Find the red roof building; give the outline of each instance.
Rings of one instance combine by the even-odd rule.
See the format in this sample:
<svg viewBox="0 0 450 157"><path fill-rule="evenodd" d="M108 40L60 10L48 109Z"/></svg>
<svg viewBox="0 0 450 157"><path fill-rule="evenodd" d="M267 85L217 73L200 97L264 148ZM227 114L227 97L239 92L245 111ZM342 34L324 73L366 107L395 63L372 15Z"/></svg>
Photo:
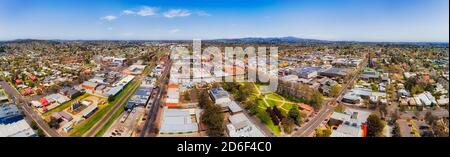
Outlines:
<svg viewBox="0 0 450 157"><path fill-rule="evenodd" d="M22 94L23 95L25 96L33 93L33 90L29 87L27 88L25 88Z"/></svg>
<svg viewBox="0 0 450 157"><path fill-rule="evenodd" d="M26 74L28 79L34 81L38 80L37 79L37 77L32 74L27 72Z"/></svg>
<svg viewBox="0 0 450 157"><path fill-rule="evenodd" d="M44 97L43 96L40 100L40 101L43 106L47 106L49 103L49 101Z"/></svg>
<svg viewBox="0 0 450 157"><path fill-rule="evenodd" d="M18 85L23 84L23 81L21 80L17 80L15 81L16 85Z"/></svg>
<svg viewBox="0 0 450 157"><path fill-rule="evenodd" d="M298 103L299 108L302 110L304 110L310 113L314 112L314 108L309 105L302 103Z"/></svg>

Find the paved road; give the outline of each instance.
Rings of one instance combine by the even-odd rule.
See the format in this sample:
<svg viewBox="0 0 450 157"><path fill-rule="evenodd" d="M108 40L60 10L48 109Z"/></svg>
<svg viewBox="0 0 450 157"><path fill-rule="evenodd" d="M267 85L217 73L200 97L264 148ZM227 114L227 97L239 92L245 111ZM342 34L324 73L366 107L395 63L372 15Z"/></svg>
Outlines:
<svg viewBox="0 0 450 157"><path fill-rule="evenodd" d="M43 120L41 116L36 113L26 102L27 102L25 98L20 95L17 90L8 83L4 81L0 81L0 84L3 88L8 94L8 95L13 96L16 100L14 101L20 100L18 101L22 102L17 104L23 111L26 116L25 117L26 121L29 123L33 122L32 121L36 122L37 126L41 129L43 130L47 137L60 137L61 135L55 130L49 127L49 125Z"/></svg>
<svg viewBox="0 0 450 157"><path fill-rule="evenodd" d="M359 77L359 75L362 69L367 65L367 61L365 59L361 67L361 68L358 69L358 71L353 78L344 85L338 97L334 98L331 100L327 101L322 104L323 107L321 108L316 116L297 131L292 136L308 137L312 135L317 127L326 120L329 115L331 115L334 110L335 106L334 105L337 101L341 99L341 98L348 90L349 85L354 83Z"/></svg>
<svg viewBox="0 0 450 157"><path fill-rule="evenodd" d="M151 108L146 119L144 126L140 135L140 137L152 137L156 136L154 123L156 119L157 114L161 106L162 102L162 98L166 91L166 83L165 83L168 78L172 62L170 62L165 65L165 68L162 74L158 79L161 85L159 86L157 95L153 102L150 102Z"/></svg>
<svg viewBox="0 0 450 157"><path fill-rule="evenodd" d="M126 93L126 95L120 98L120 99L116 104L112 104L114 105L112 109L105 115L103 116L101 120L100 120L83 135L83 137L94 137L102 128L110 119L114 113L122 107L122 104L126 103L126 101L135 93L133 92L128 92L130 93ZM130 91L136 91L134 90L140 87L140 83L141 79L142 78L136 77L136 81L139 82L133 87L132 87Z"/></svg>

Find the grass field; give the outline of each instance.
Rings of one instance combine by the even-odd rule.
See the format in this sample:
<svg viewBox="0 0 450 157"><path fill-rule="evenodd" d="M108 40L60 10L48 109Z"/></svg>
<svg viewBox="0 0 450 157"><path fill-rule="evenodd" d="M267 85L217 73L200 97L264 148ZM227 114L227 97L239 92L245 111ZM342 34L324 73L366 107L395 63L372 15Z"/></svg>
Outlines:
<svg viewBox="0 0 450 157"><path fill-rule="evenodd" d="M120 109L116 111L108 121L95 136L95 137L99 137L103 136L103 135L109 128L114 122L121 114L124 110L124 106L125 106L126 103L124 103L124 105L122 105Z"/></svg>
<svg viewBox="0 0 450 157"><path fill-rule="evenodd" d="M121 114L124 110L124 108L129 99L129 97L126 102L120 105L122 106L115 112L114 113L111 117L100 130L95 136L97 137L101 137L109 128L114 122ZM130 85L130 88L128 92L134 93L139 88L135 88L134 91L131 87L141 85L136 83L134 84Z"/></svg>
<svg viewBox="0 0 450 157"><path fill-rule="evenodd" d="M296 104L296 102L290 101L285 98L282 96L276 93L271 93L261 94L258 89L256 89L256 93L252 94L257 98L259 98L262 100L257 100L256 105L257 103L258 107L257 113L265 113L267 108L268 107L278 106L284 115L287 115L288 111L292 108L292 106ZM276 125L271 121L270 121L265 124L268 128L272 130L273 133L278 136L282 133L281 132L280 126ZM259 85L255 85L254 87L259 88Z"/></svg>

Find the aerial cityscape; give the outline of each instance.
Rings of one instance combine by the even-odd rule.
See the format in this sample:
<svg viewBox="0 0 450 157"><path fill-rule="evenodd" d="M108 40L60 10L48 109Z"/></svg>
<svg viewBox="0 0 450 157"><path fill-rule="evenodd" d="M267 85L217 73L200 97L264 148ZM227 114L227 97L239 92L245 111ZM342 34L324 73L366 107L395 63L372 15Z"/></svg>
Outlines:
<svg viewBox="0 0 450 157"><path fill-rule="evenodd" d="M73 1L29 0L26 4L17 0L0 1L0 137L449 137L449 0L378 0L356 1L349 0L285 1L265 0L248 2L230 1L207 1L195 0L188 2L180 0L166 1L157 0L137 1Z"/></svg>

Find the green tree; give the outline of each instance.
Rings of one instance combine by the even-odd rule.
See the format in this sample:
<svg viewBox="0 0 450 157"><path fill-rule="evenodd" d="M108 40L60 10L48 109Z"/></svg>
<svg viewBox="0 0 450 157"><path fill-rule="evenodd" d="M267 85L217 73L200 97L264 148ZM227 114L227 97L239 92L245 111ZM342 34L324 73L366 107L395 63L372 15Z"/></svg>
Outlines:
<svg viewBox="0 0 450 157"><path fill-rule="evenodd" d="M37 130L40 128L36 125L38 124L34 121L33 120L30 124L30 126L33 130Z"/></svg>
<svg viewBox="0 0 450 157"><path fill-rule="evenodd" d="M333 97L337 97L338 96L340 92L342 87L338 84L334 85L333 85L330 90L330 96Z"/></svg>
<svg viewBox="0 0 450 157"><path fill-rule="evenodd" d="M427 124L432 125L435 123L436 120L437 122L438 118L437 117L433 115L431 111L428 111L425 115L425 119L427 123Z"/></svg>
<svg viewBox="0 0 450 157"><path fill-rule="evenodd" d="M205 108L201 116L201 120L205 125L207 129L207 132L208 136L213 137L222 137L226 134L224 134L225 129L224 124L224 115L223 115L221 107L211 104L206 104Z"/></svg>
<svg viewBox="0 0 450 157"><path fill-rule="evenodd" d="M191 99L190 91L186 91L183 93L183 97L185 101L190 101Z"/></svg>
<svg viewBox="0 0 450 157"><path fill-rule="evenodd" d="M449 123L448 119L444 119L443 121L445 122L441 123L436 123L432 125L432 129L436 137L449 137L448 125Z"/></svg>
<svg viewBox="0 0 450 157"><path fill-rule="evenodd" d="M400 131L400 127L398 123L396 122L395 122L392 132L392 136L395 137L401 137Z"/></svg>
<svg viewBox="0 0 450 157"><path fill-rule="evenodd" d="M58 120L52 117L51 116L49 123L48 121L48 125L52 128L56 128L55 129L59 128L59 124Z"/></svg>
<svg viewBox="0 0 450 157"><path fill-rule="evenodd" d="M293 105L289 111L288 113L288 117L290 117L287 119L292 119L296 125L301 125L302 119L302 117L301 117L299 109L297 105Z"/></svg>
<svg viewBox="0 0 450 157"><path fill-rule="evenodd" d="M346 108L342 105L338 105L334 110L335 112L344 113L345 109Z"/></svg>
<svg viewBox="0 0 450 157"><path fill-rule="evenodd" d="M295 126L295 123L293 119L289 118L284 118L281 122L282 127L284 132L288 134L291 134Z"/></svg>
<svg viewBox="0 0 450 157"><path fill-rule="evenodd" d="M248 102L247 102L245 106L247 110L248 110L250 115L254 115L258 113L258 105L253 102L254 101L250 101Z"/></svg>
<svg viewBox="0 0 450 157"><path fill-rule="evenodd" d="M419 94L425 91L419 86L418 85L414 85L411 89L411 94L414 95Z"/></svg>
<svg viewBox="0 0 450 157"><path fill-rule="evenodd" d="M261 121L263 124L269 124L271 121L271 117L269 116L267 112L259 112L257 115L257 116Z"/></svg>
<svg viewBox="0 0 450 157"><path fill-rule="evenodd" d="M378 91L378 85L374 83L372 84L371 85L372 91Z"/></svg>
<svg viewBox="0 0 450 157"><path fill-rule="evenodd" d="M200 92L199 99L199 107L201 108L205 108L207 106L211 105L213 103L209 97L209 96L206 91L204 91L204 90Z"/></svg>
<svg viewBox="0 0 450 157"><path fill-rule="evenodd" d="M319 110L322 106L323 100L324 99L323 96L320 92L316 91L314 91L312 96L312 100L311 98L310 102L312 106L315 110Z"/></svg>
<svg viewBox="0 0 450 157"><path fill-rule="evenodd" d="M45 137L45 134L42 129L39 128L36 133L38 137Z"/></svg>
<svg viewBox="0 0 450 157"><path fill-rule="evenodd" d="M376 137L381 136L383 130L385 126L385 123L375 114L373 114L369 116L367 120L367 136L370 137Z"/></svg>
<svg viewBox="0 0 450 157"><path fill-rule="evenodd" d="M316 137L329 137L331 134L331 130L329 129L316 129L315 134Z"/></svg>

